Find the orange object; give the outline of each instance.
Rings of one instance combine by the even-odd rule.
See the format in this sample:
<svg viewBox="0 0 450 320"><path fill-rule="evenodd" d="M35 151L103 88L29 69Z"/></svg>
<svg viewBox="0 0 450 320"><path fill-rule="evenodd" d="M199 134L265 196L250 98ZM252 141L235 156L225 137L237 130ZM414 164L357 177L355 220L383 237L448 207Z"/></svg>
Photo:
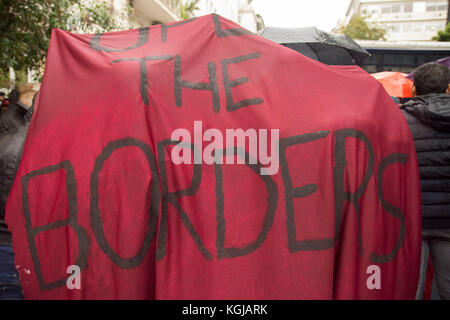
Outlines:
<svg viewBox="0 0 450 320"><path fill-rule="evenodd" d="M385 71L386 72L382 72L371 74L374 78L381 82L383 86L389 95L396 97L403 98L412 98L411 89L413 83L410 79L406 78L407 74L406 73Z"/></svg>

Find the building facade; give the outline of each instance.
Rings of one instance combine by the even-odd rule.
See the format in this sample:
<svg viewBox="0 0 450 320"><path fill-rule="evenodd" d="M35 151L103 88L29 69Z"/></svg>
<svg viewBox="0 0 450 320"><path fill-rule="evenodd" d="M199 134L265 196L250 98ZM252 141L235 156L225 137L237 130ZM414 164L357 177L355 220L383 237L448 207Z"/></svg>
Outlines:
<svg viewBox="0 0 450 320"><path fill-rule="evenodd" d="M195 3L195 0L103 0L106 1L111 1L118 18L124 20L124 24L128 23L130 27L143 26L164 23L168 23L181 20L181 6L187 6L191 3ZM197 9L190 15L197 16L206 15L212 13L216 13L239 24L250 31L256 32L261 24L261 18L257 16L251 4L251 1L245 0L198 0L195 6ZM133 14L128 16L128 20L119 17L119 15L124 13L130 5L133 9Z"/></svg>
<svg viewBox="0 0 450 320"><path fill-rule="evenodd" d="M380 0L352 0L348 8L346 15L345 23L348 23L352 16L355 14L362 16L371 24L384 29L387 31L386 39L389 41L432 41L432 38L437 35L437 31L445 29L447 19L448 1L446 0Z"/></svg>
<svg viewBox="0 0 450 320"><path fill-rule="evenodd" d="M216 13L224 17L237 23L248 30L255 33L258 29L261 24L260 19L256 14L249 0L199 0L197 5L198 9L193 13L197 16L200 16L212 13Z"/></svg>
<svg viewBox="0 0 450 320"><path fill-rule="evenodd" d="M162 23L168 23L180 20L180 8L183 0L81 0L84 5L92 7L100 2L110 8L110 15L113 19L118 30L123 30L130 29L142 26L147 26ZM79 19L80 20L82 13L77 10L77 6L72 6L73 9L71 13L73 21L69 21L67 24L75 26L71 30L77 31L76 25L80 25ZM94 26L93 30L79 30L81 31L93 33L97 31Z"/></svg>
<svg viewBox="0 0 450 320"><path fill-rule="evenodd" d="M134 12L135 18L140 25L152 25L162 23L167 23L177 21L181 19L180 14L180 8L182 4L182 0L132 0L131 3L134 8ZM113 0L122 2L127 0Z"/></svg>

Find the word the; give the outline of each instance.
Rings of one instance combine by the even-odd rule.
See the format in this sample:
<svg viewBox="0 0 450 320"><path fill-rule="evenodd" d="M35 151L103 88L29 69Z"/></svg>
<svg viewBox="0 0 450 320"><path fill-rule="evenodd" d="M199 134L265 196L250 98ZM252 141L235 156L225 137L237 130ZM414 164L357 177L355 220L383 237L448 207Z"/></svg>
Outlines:
<svg viewBox="0 0 450 320"><path fill-rule="evenodd" d="M143 103L147 106L150 106L149 95L149 86L147 64L156 61L173 61L174 76L173 81L174 102L177 107L183 106L182 93L182 89L210 91L212 95L212 107L215 112L220 112L220 106L219 82L217 74L217 64L211 61L207 65L209 82L197 82L189 81L182 77L182 57L178 54L163 54L165 55L138 57L129 57L113 60L112 63L134 63L139 66L140 82L140 92ZM220 61L224 85L224 89L226 98L226 110L229 112L238 110L244 107L263 104L264 99L256 97L235 101L232 93L232 89L249 81L248 77L241 77L237 79L230 79L229 71L228 69L230 65L241 63L246 61L260 58L261 54L257 52L253 52L249 54L227 58ZM133 45L126 48L112 48L101 45L102 34L97 34L90 40L90 48L96 51L105 52L126 52L149 44L149 36L150 28L139 28L138 35L138 41ZM215 32L218 38L225 38L231 36L240 36L252 34L248 31L240 28L222 29L220 19L218 15L214 14L212 16ZM162 24L160 29L161 31L161 41L166 43L167 37L168 29L181 26L193 22L195 18L190 19L168 25Z"/></svg>

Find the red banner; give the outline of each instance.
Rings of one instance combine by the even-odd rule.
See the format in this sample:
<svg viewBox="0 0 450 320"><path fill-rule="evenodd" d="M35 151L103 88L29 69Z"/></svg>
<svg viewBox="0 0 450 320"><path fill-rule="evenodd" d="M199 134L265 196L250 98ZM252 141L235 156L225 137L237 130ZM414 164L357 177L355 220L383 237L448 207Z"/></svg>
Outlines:
<svg viewBox="0 0 450 320"><path fill-rule="evenodd" d="M400 111L378 82L358 67L331 67L309 59L296 52L261 38L216 15L134 30L94 35L79 35L57 30L53 32L38 106L30 126L21 163L7 206L7 223L12 232L16 263L25 295L29 299L414 299L417 286L420 254L420 186L414 146L408 126ZM234 145L229 141L219 141L230 129L257 132L259 141L258 153L250 144L236 151L235 157L247 158L244 164L221 162L208 163L205 157L209 145L207 131L214 136L215 159L222 157ZM182 143L171 138L178 128L190 133L193 141L183 140L183 151L204 152L202 163L174 163L173 150ZM277 131L280 135L276 145L267 146L277 156L274 174L262 174L268 164L261 155L261 148Z"/></svg>

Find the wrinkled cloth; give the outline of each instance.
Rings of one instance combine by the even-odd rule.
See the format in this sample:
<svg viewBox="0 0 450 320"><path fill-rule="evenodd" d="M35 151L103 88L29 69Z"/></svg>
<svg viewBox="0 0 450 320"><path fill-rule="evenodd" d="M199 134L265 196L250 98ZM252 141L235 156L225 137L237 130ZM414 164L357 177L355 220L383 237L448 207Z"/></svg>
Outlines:
<svg viewBox="0 0 450 320"><path fill-rule="evenodd" d="M359 67L332 67L310 59L294 51L252 34L216 14L170 24L96 35L80 35L54 29L52 36L37 111L31 122L20 166L6 206L6 219L13 236L14 251L26 299L412 299L416 293L420 262L420 183L413 140L406 120L380 83ZM176 163L171 156L181 138L171 138L176 129L198 136L195 127L200 121L206 135L212 132L224 136L228 130L256 130L260 151L268 146L280 165L271 176L260 171L269 165L251 145L215 140L218 158L224 148L239 151L228 160L257 159L259 163ZM209 142L182 139L182 149L208 152ZM79 269L80 289L68 287L69 274L77 265ZM277 135L279 131L279 149L267 142Z"/></svg>

